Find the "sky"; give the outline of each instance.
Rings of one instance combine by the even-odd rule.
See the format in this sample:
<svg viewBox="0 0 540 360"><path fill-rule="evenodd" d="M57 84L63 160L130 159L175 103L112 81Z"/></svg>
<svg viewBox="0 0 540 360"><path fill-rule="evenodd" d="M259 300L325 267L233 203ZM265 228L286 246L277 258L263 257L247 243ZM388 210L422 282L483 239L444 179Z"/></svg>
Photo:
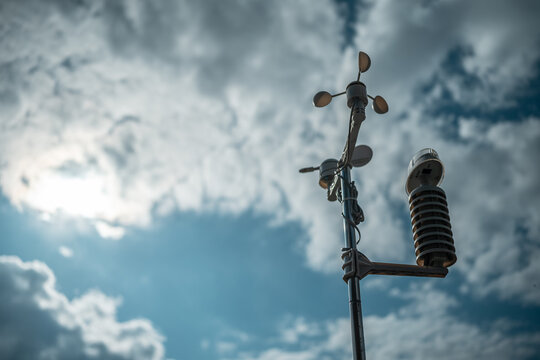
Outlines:
<svg viewBox="0 0 540 360"><path fill-rule="evenodd" d="M540 54L540 3L533 1L272 1L0 0L0 358L5 359L159 359L278 360L351 359L351 346L347 288L341 277L342 222L340 204L328 202L315 174L298 174L298 169L340 156L347 134L348 114L345 97L336 97L327 108L314 108L310 100L317 91L341 92L356 76L358 50L370 55L372 66L362 77L371 96L384 95L391 110L379 116L369 107L356 144L369 144L375 154L367 166L351 170L365 215L359 249L373 261L415 264L405 183L409 160L420 148L435 148L446 168L442 187L447 195L458 260L445 279L402 278L369 276L361 281L367 359L536 359L540 357Z"/></svg>

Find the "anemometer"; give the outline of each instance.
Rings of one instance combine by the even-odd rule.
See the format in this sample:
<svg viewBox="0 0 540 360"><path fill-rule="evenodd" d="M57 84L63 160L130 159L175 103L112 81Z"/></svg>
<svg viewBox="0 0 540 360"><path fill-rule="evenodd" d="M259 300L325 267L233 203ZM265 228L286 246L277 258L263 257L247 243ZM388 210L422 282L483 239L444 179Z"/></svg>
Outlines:
<svg viewBox="0 0 540 360"><path fill-rule="evenodd" d="M347 94L347 106L351 109L348 132L343 152L339 160L331 158L323 161L319 166L302 168L301 174L319 170L319 185L327 191L327 200L341 202L345 242L342 255L344 275L343 279L348 285L351 322L353 360L365 360L365 352L359 281L369 274L430 277L445 277L448 272L447 268L457 261L445 192L439 186L444 176L444 166L435 150L429 148L423 149L414 155L409 164L405 189L409 197L409 207L417 265L372 262L356 248L360 238L360 232L357 225L364 221L364 214L357 201L358 192L350 176L351 167L361 167L369 163L374 152L368 145L355 146L361 124L365 119L365 108L368 104L368 99L372 100L372 109L379 114L387 113L389 108L385 99L378 95L373 97L368 94L364 83L360 82L360 76L370 68L372 59L362 50L358 56L358 73L356 81L351 82L344 91L333 95L326 91L320 91L312 98L315 107L326 107L335 97ZM359 234L356 240L355 230Z"/></svg>

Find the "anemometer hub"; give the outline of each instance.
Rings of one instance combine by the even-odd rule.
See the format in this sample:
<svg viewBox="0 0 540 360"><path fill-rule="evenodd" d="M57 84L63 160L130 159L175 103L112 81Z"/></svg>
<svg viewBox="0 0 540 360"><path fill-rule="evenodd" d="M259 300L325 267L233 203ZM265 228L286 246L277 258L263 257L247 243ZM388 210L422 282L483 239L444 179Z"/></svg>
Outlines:
<svg viewBox="0 0 540 360"><path fill-rule="evenodd" d="M346 89L347 101L347 105L350 109L357 101L362 103L363 107L368 105L367 93L365 84L359 81L354 81L349 84Z"/></svg>

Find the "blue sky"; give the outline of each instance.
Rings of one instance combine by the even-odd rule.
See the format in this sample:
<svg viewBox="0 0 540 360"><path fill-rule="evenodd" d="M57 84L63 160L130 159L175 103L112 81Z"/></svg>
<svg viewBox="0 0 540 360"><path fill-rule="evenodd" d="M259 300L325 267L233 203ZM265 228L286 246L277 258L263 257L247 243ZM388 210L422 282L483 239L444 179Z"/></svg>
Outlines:
<svg viewBox="0 0 540 360"><path fill-rule="evenodd" d="M365 217L360 248L371 260L415 263L404 183L409 159L420 148L435 147L447 169L442 187L447 193L458 259L445 280L371 277L362 280L362 297L368 359L532 359L540 357L540 206L540 110L538 106L540 50L539 5L532 1L329 2L224 2L52 1L2 1L0 5L0 356L7 359L274 359L281 360L346 359L351 358L347 290L341 278L340 250L343 243L339 204L327 202L314 174L300 175L297 170L340 155L346 135L348 110L342 97L323 109L313 108L310 97L322 88L337 93L355 78L356 56L360 49L371 55L372 67L363 77L371 95L384 95L391 108L383 117L369 109L357 142L374 148L372 163L353 171Z"/></svg>

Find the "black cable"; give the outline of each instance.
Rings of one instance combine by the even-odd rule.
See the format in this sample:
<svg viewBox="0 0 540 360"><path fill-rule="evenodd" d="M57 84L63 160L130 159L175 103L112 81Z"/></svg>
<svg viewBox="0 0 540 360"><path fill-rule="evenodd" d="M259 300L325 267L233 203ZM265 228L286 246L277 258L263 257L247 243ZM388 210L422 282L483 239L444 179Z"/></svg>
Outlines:
<svg viewBox="0 0 540 360"><path fill-rule="evenodd" d="M349 160L350 144L351 136L351 127L353 119L353 116L354 110L356 106L356 100L351 109L350 115L348 128L347 143L346 147L345 160L344 165L347 166L348 166Z"/></svg>
<svg viewBox="0 0 540 360"><path fill-rule="evenodd" d="M359 223L364 221L364 215L362 210L357 201L358 193L356 187L352 181L351 188L351 195L355 200L352 204L351 209L352 217L355 224L359 224Z"/></svg>
<svg viewBox="0 0 540 360"><path fill-rule="evenodd" d="M342 213L342 217L352 226L353 226L356 231L358 234L358 240L356 240L356 245L357 243L357 246L361 239L361 234L359 229L355 223L350 219L348 218Z"/></svg>
<svg viewBox="0 0 540 360"><path fill-rule="evenodd" d="M336 171L337 172L341 171L342 170L344 166L348 166L349 160L349 155L348 157L349 152L350 142L350 134L353 116L353 112L355 108L356 102L351 108L348 127L348 132L346 146L344 150L344 155L342 155L343 162L340 161L340 163Z"/></svg>
<svg viewBox="0 0 540 360"><path fill-rule="evenodd" d="M354 187L354 185L352 185L348 182L345 182L346 184L349 188L349 191L350 189L352 193L353 189L356 190ZM343 180L345 179L338 173L334 174L336 175Z"/></svg>
<svg viewBox="0 0 540 360"><path fill-rule="evenodd" d="M354 200L351 205L351 211L352 221L357 225L364 220L364 214L362 209L359 205L357 200L358 194L354 181L350 183L344 182L349 188L351 194L349 198L343 199L339 194L338 199L341 204L346 200ZM338 177L343 178L340 174Z"/></svg>

